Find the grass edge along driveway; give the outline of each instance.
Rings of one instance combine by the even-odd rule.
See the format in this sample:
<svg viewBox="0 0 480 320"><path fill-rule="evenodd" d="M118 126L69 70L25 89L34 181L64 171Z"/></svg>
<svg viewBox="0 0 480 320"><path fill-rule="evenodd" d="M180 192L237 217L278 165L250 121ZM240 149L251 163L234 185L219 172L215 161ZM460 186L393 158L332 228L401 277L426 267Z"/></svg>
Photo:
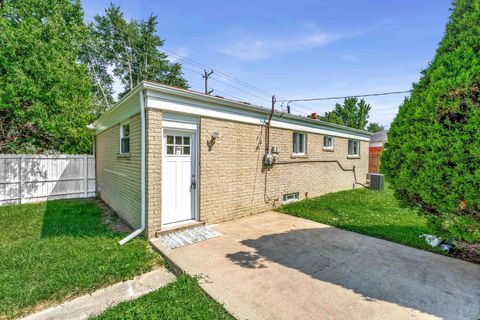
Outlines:
<svg viewBox="0 0 480 320"><path fill-rule="evenodd" d="M162 261L158 254L154 253L145 239L135 238L122 247L117 242L126 235L125 228L121 231L113 231L111 226L119 227L118 218L100 207L95 200L55 200L41 203L6 206L0 207L0 271L0 319L18 317L54 305L71 298L123 280L130 279L137 275L147 272L160 265Z"/></svg>
<svg viewBox="0 0 480 320"><path fill-rule="evenodd" d="M103 313L92 319L99 320L126 319L124 320L135 319L214 319L218 320L227 319L234 319L224 308L223 306L205 294L198 285L197 279L186 275L180 275L175 281L165 287L134 300L126 301L108 309Z"/></svg>
<svg viewBox="0 0 480 320"><path fill-rule="evenodd" d="M329 225L342 229L351 231L434 252L441 253L439 249L430 247L420 235L425 234L435 234L435 230L427 224L427 218L419 214L417 210L401 206L393 194L393 190L386 186L385 191L372 191L368 189L359 189L342 191L325 195L304 201L295 202L278 208L277 211Z"/></svg>

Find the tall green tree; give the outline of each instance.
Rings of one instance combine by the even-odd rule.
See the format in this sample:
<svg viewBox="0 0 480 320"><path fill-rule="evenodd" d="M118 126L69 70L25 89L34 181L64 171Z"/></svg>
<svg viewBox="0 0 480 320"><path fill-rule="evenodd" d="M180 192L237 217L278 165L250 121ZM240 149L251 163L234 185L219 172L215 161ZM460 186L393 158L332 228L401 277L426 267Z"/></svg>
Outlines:
<svg viewBox="0 0 480 320"><path fill-rule="evenodd" d="M92 41L90 41L91 49L86 50L85 55L87 62L90 58L90 51L94 59L91 64L91 71L95 70L101 80L97 81L92 73L96 87L100 87L96 91L98 101L111 101L111 93L112 74L108 72L108 67L113 67L113 76L117 77L122 83L125 90L119 94L122 96L127 93L143 80L150 80L183 88L189 87L183 76L180 64L170 62L167 55L158 49L164 45L164 41L156 34L157 17L152 15L147 20L126 20L119 6L112 5L105 10L105 14L95 16L94 21L89 27Z"/></svg>
<svg viewBox="0 0 480 320"><path fill-rule="evenodd" d="M385 127L377 123L373 122L371 123L369 123L367 127L367 131L375 133L380 131L385 130Z"/></svg>
<svg viewBox="0 0 480 320"><path fill-rule="evenodd" d="M321 118L322 120L354 128L361 129L365 129L368 122L369 114L371 107L364 99L359 100L358 98L354 97L349 97L351 98L346 98L342 104L337 103L332 111L325 113Z"/></svg>
<svg viewBox="0 0 480 320"><path fill-rule="evenodd" d="M67 0L5 0L0 11L0 153L11 152L17 153L26 152L34 153L44 150L52 150L71 153L81 153L91 151L92 135L87 126L91 120L90 106L92 86L87 67L78 61L79 49L87 34L83 19L83 13L79 1Z"/></svg>
<svg viewBox="0 0 480 320"><path fill-rule="evenodd" d="M389 140L382 158L382 169L399 197L409 204L419 206L436 216L432 219L441 230L446 230L465 240L480 241L480 40L480 0L456 0L443 38L429 67L422 72L422 76L418 83L414 84L411 96L404 101L389 131Z"/></svg>

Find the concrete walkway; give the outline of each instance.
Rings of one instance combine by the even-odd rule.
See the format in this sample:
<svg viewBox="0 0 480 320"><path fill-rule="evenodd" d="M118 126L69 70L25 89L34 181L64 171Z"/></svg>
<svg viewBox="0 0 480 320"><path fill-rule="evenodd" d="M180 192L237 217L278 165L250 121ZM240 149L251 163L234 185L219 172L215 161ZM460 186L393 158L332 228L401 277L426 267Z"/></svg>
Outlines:
<svg viewBox="0 0 480 320"><path fill-rule="evenodd" d="M29 316L23 319L35 320L56 319L76 319L74 320L86 319L99 314L108 308L123 301L134 299L150 292L158 289L166 285L175 279L175 276L169 272L164 268L160 268L151 272L142 275L128 281L118 283L108 287L98 290L91 294L85 295L64 303L58 306L47 309Z"/></svg>
<svg viewBox="0 0 480 320"><path fill-rule="evenodd" d="M168 251L158 240L153 242L178 267L191 274L204 276L201 286L210 295L225 306L227 310L239 319L451 319L478 319L480 315L480 266L455 259L351 232L345 231L318 223L273 212L269 212L219 224L211 227L224 235Z"/></svg>

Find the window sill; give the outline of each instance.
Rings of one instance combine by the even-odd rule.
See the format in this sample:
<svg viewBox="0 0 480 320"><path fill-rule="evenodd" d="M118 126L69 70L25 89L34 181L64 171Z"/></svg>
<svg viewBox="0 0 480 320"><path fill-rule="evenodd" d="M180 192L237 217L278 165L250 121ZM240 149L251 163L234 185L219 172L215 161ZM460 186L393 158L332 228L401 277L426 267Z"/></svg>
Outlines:
<svg viewBox="0 0 480 320"><path fill-rule="evenodd" d="M334 148L332 147L323 147L323 149L321 150L328 152L334 152Z"/></svg>
<svg viewBox="0 0 480 320"><path fill-rule="evenodd" d="M304 154L291 154L290 158L301 158L308 159L308 156Z"/></svg>
<svg viewBox="0 0 480 320"><path fill-rule="evenodd" d="M130 157L130 153L118 153L117 156L117 158L124 158L129 159Z"/></svg>
<svg viewBox="0 0 480 320"><path fill-rule="evenodd" d="M347 155L347 159L360 159L360 156L358 155Z"/></svg>

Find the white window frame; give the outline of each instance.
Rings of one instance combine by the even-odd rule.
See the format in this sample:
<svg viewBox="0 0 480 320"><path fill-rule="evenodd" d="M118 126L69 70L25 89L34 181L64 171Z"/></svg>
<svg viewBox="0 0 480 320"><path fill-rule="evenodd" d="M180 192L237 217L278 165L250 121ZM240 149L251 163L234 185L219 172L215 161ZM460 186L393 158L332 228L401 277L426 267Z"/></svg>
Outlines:
<svg viewBox="0 0 480 320"><path fill-rule="evenodd" d="M349 158L360 158L360 141L358 140L350 139L348 140L347 149L347 154ZM357 153L351 153L350 143L355 142L357 145Z"/></svg>
<svg viewBox="0 0 480 320"><path fill-rule="evenodd" d="M283 204L287 204L292 202L296 202L299 201L299 192L295 192L291 193L285 194L282 196L282 202Z"/></svg>
<svg viewBox="0 0 480 320"><path fill-rule="evenodd" d="M297 156L305 156L306 154L307 146L307 142L306 133L304 132L293 132L292 137L292 155ZM302 138L303 142L303 150L297 149L296 151L295 145L300 146L300 142Z"/></svg>
<svg viewBox="0 0 480 320"><path fill-rule="evenodd" d="M130 145L131 129L130 122L125 122L120 124L119 141L119 154L122 155L129 155L130 153ZM127 152L123 152L122 147L122 138L127 138L128 137L129 141L129 151ZM124 126L125 126L128 125L129 127L129 135L126 137L125 135L124 137Z"/></svg>
<svg viewBox="0 0 480 320"><path fill-rule="evenodd" d="M334 148L334 137L330 135L325 135L324 138L323 145L323 149L326 150L333 150ZM330 139L331 143L331 146L327 146L326 143L325 145L326 139Z"/></svg>

